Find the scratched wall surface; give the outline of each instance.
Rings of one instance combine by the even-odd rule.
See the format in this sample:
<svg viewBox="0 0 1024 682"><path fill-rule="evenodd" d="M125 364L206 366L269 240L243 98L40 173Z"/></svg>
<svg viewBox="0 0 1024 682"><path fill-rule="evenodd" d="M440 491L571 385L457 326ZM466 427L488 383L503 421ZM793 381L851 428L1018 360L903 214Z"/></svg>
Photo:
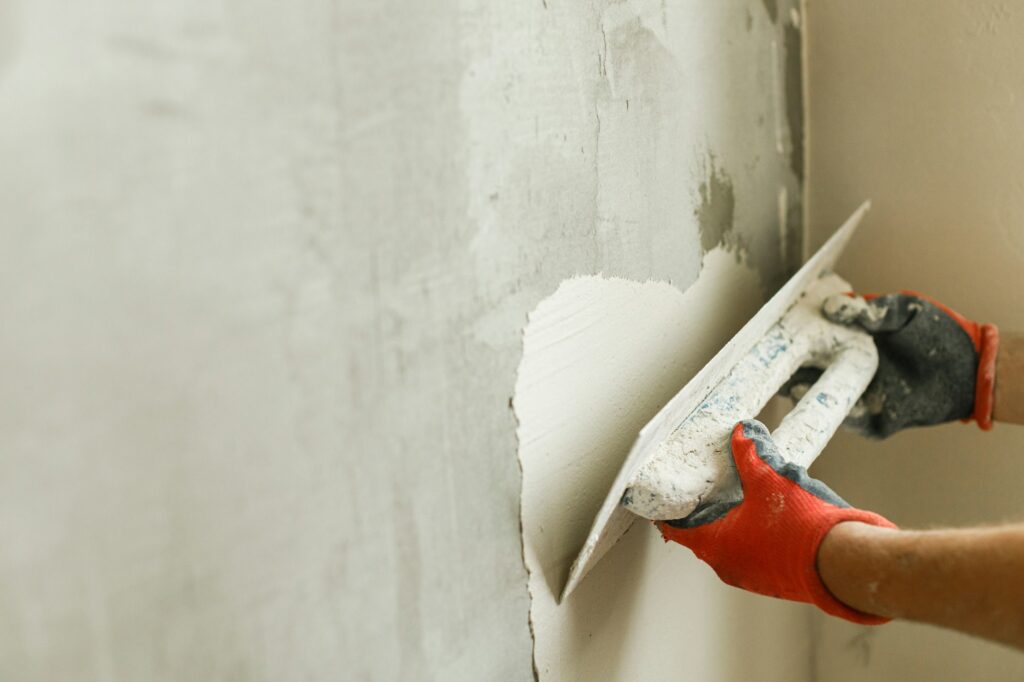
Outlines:
<svg viewBox="0 0 1024 682"><path fill-rule="evenodd" d="M703 252L721 245L756 275L762 295L778 286L800 253L801 147L799 16L790 0L482 3L302 0L290 3L186 0L177 3L9 1L0 5L0 300L0 528L0 677L22 680L530 679L532 645L520 534L516 423L510 404L527 313L565 278L587 273L668 282L682 290L698 279Z"/></svg>
<svg viewBox="0 0 1024 682"><path fill-rule="evenodd" d="M857 289L882 292L909 288L926 292L973 319L994 322L1006 330L1024 330L1024 308L1020 303L1024 262L1024 78L1024 6L1013 2L936 0L883 1L808 0L809 121L808 218L810 247L824 241L829 224L867 197L873 206L838 267ZM1020 521L1024 517L1019 486L1024 477L1021 428L1004 424L985 434L972 425L955 424L904 432L878 444L840 432L814 470L851 503L881 512L901 525L920 528ZM871 629L821 617L814 626L816 680L879 682L948 679L1021 680L1024 676L1024 657L1015 651L937 628L902 622Z"/></svg>

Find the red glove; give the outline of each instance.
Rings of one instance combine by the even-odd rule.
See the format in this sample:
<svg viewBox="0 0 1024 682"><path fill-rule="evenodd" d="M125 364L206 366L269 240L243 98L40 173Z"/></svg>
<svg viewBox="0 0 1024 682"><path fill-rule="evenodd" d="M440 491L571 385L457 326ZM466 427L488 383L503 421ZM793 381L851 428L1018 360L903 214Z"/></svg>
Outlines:
<svg viewBox="0 0 1024 682"><path fill-rule="evenodd" d="M843 521L856 521L892 528L896 526L877 514L852 508L823 483L810 477L805 468L783 461L765 426L758 421L750 420L735 425L731 442L732 453L742 486L742 498L738 501L720 501L700 507L684 519L657 523L666 541L672 540L690 548L696 556L709 564L724 582L759 594L815 604L827 613L861 624L882 624L890 619L860 612L845 605L831 595L818 574L816 560L819 545L832 527Z"/></svg>

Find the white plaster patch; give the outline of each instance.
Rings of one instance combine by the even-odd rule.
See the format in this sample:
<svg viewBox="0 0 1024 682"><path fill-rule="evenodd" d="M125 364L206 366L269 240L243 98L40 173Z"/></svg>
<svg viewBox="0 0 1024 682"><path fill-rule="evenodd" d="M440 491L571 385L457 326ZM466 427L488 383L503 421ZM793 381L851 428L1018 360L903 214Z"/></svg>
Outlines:
<svg viewBox="0 0 1024 682"><path fill-rule="evenodd" d="M530 315L514 398L523 474L522 516L525 560L528 567L536 666L541 679L668 679L685 671L688 679L727 679L734 663L726 652L740 646L763 646L754 632L736 625L735 606L741 604L746 614L770 612L783 621L773 635L776 645L798 629L801 612L791 604L754 598L721 585L712 572L682 547L664 544L649 525L638 522L562 606L555 603L573 560L608 489L640 428L682 387L757 310L762 302L759 278L753 271L737 264L734 255L717 248L706 255L699 280L683 293L669 284L589 276L567 280ZM794 618L792 630L785 627L786 618Z"/></svg>

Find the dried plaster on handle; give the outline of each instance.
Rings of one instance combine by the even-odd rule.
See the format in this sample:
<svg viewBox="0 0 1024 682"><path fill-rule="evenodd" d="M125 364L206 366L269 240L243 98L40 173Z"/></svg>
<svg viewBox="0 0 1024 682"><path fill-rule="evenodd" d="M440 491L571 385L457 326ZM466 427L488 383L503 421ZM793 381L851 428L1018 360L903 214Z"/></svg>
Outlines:
<svg viewBox="0 0 1024 682"><path fill-rule="evenodd" d="M849 285L835 274L820 279L796 305L754 345L704 401L657 447L651 458L636 472L621 501L630 511L649 519L675 519L684 517L704 502L721 499L738 499L741 493L729 448L729 436L737 421L754 417L800 366L811 364L826 370L772 434L784 459L808 467L820 453L873 377L879 359L873 341L865 332L829 322L821 314L823 302L829 295L849 290Z"/></svg>

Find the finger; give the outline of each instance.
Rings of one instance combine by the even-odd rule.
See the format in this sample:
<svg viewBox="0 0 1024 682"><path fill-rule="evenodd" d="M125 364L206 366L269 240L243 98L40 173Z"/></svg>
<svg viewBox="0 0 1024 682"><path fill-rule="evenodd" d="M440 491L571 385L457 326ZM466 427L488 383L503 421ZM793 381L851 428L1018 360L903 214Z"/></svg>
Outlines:
<svg viewBox="0 0 1024 682"><path fill-rule="evenodd" d="M821 369L809 366L798 369L788 381L779 389L778 393L795 401L801 400L803 396L820 377L823 372Z"/></svg>
<svg viewBox="0 0 1024 682"><path fill-rule="evenodd" d="M872 334L897 331L906 325L921 307L920 300L915 297L901 294L892 294L874 298L870 300L842 295L833 295L826 299L822 307L822 311L825 317L834 322L847 325L855 325Z"/></svg>
<svg viewBox="0 0 1024 682"><path fill-rule="evenodd" d="M766 465L770 466L773 458L781 462L777 449L765 425L757 420L745 420L738 423L734 428L731 439L731 449L734 461L742 483L744 484L750 479L763 471Z"/></svg>
<svg viewBox="0 0 1024 682"><path fill-rule="evenodd" d="M665 541L673 541L690 549L698 558L707 561L711 558L717 546L718 527L705 524L693 527L677 527L673 521L655 523Z"/></svg>
<svg viewBox="0 0 1024 682"><path fill-rule="evenodd" d="M843 422L843 427L846 429L864 437L870 437L875 435L872 427L874 418L869 412L862 402L858 401L857 405L850 412Z"/></svg>
<svg viewBox="0 0 1024 682"><path fill-rule="evenodd" d="M742 502L742 493L737 498L720 500L706 505L700 505L694 511L684 518L666 521L669 526L680 529L692 529L712 523L722 518Z"/></svg>
<svg viewBox="0 0 1024 682"><path fill-rule="evenodd" d="M754 420L741 422L734 428L732 441L734 457L744 488L751 483L762 486L771 485L765 475L768 471L773 475L789 480L807 492L832 505L843 508L850 506L825 484L817 479L811 478L804 467L785 461L782 457L764 425Z"/></svg>
<svg viewBox="0 0 1024 682"><path fill-rule="evenodd" d="M879 438L878 427L878 421L884 412L886 397L886 391L879 386L879 381L874 381L850 410L843 422L844 428L866 437Z"/></svg>
<svg viewBox="0 0 1024 682"><path fill-rule="evenodd" d="M840 324L860 326L868 331L873 331L888 312L887 297L879 297L868 300L860 297L852 297L838 293L826 299L822 307L822 312L827 319Z"/></svg>

